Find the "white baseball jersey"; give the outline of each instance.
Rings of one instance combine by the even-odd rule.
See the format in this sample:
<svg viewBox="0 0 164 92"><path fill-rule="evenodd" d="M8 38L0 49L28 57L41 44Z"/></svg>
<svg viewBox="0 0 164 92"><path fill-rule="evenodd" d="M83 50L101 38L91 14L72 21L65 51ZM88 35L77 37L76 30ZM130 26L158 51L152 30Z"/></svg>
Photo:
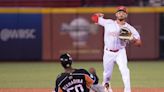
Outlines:
<svg viewBox="0 0 164 92"><path fill-rule="evenodd" d="M104 47L103 64L104 69L103 76L103 82L106 83L110 82L111 77L113 70L113 69L115 62L118 64L120 72L121 72L122 78L124 85L124 92L131 92L130 81L130 73L127 64L127 57L125 48L127 43L128 42L119 39L119 35L121 28L123 28L125 27L131 31L132 35L135 39L140 39L140 35L139 34L134 27L127 23L126 23L123 25L119 25L117 22L117 21L110 19L104 19L103 17L99 17L98 20L98 24L104 27Z"/></svg>
<svg viewBox="0 0 164 92"><path fill-rule="evenodd" d="M104 19L103 17L99 17L98 22L99 25L103 26L105 31L104 34L104 40L105 48L111 49L114 50L124 48L126 46L126 42L121 40L118 38L120 29L123 27L124 27L128 28L131 32L133 37L136 39L140 39L140 35L139 34L134 27L133 28L130 24L126 23L124 25L120 26L116 23L117 22L111 19Z"/></svg>

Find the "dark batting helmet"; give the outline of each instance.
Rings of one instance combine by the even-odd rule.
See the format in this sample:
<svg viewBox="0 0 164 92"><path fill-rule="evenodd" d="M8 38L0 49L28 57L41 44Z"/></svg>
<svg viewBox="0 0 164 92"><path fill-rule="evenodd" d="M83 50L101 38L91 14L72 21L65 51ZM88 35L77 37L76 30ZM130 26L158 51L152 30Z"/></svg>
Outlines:
<svg viewBox="0 0 164 92"><path fill-rule="evenodd" d="M72 57L67 53L65 53L60 56L60 61L63 67L66 68L71 67L72 61Z"/></svg>

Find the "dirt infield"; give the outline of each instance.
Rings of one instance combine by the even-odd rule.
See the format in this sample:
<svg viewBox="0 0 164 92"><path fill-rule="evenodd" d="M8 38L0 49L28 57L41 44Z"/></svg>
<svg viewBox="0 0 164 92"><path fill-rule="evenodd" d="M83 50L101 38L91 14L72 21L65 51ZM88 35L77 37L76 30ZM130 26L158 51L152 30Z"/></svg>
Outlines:
<svg viewBox="0 0 164 92"><path fill-rule="evenodd" d="M0 88L0 92L52 92L52 89L48 88ZM132 92L164 92L164 88L132 88ZM113 88L113 92L123 92L123 89L121 88Z"/></svg>

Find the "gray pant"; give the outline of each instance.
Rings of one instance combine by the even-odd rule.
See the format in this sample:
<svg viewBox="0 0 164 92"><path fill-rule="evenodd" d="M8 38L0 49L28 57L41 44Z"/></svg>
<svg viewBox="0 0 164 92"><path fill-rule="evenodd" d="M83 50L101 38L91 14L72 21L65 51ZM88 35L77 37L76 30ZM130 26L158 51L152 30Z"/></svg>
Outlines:
<svg viewBox="0 0 164 92"><path fill-rule="evenodd" d="M91 90L90 88L90 92L105 92L104 89L104 87L100 84L95 84L97 85L92 85Z"/></svg>

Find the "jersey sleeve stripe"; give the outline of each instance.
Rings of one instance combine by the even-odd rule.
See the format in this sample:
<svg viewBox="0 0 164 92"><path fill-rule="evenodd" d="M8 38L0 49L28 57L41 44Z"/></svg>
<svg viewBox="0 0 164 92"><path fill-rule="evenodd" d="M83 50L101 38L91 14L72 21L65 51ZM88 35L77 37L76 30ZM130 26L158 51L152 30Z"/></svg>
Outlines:
<svg viewBox="0 0 164 92"><path fill-rule="evenodd" d="M94 80L90 78L87 74L83 75L85 76L86 84L86 85L89 89L94 82Z"/></svg>
<svg viewBox="0 0 164 92"><path fill-rule="evenodd" d="M58 87L60 87L61 83L65 80L67 79L67 75L59 84Z"/></svg>

